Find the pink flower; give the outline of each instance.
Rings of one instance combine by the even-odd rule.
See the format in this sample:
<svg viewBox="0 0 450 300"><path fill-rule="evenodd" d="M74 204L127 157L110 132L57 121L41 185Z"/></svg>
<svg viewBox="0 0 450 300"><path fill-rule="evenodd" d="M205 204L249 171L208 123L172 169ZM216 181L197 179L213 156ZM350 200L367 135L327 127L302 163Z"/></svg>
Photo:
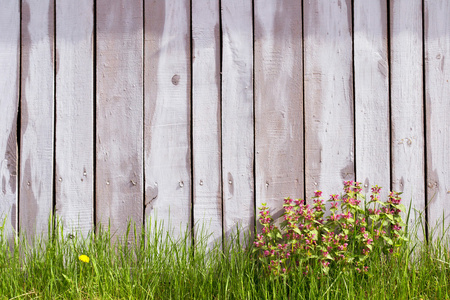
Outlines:
<svg viewBox="0 0 450 300"><path fill-rule="evenodd" d="M376 193L378 194L382 188L383 187L380 187L377 185L373 186L371 189L372 193Z"/></svg>
<svg viewBox="0 0 450 300"><path fill-rule="evenodd" d="M316 198L317 197L321 197L322 193L322 191L318 190L314 192Z"/></svg>
<svg viewBox="0 0 450 300"><path fill-rule="evenodd" d="M327 261L321 261L321 263L324 267L328 267L330 263Z"/></svg>

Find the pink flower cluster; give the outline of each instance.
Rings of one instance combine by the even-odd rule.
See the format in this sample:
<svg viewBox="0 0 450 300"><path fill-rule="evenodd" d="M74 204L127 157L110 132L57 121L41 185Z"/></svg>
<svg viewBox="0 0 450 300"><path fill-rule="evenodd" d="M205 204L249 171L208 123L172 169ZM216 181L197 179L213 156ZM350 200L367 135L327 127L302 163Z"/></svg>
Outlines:
<svg viewBox="0 0 450 300"><path fill-rule="evenodd" d="M312 200L313 205L305 204L303 200L288 198L284 199L282 222L280 228L274 225L274 221L270 215L269 209L265 204L261 207L259 222L262 226L262 234L257 234L254 243L254 251L272 276L286 275L291 268L303 268L305 274L311 270L311 264L317 261L322 268L322 272L327 273L329 269L340 264L355 264L357 272L367 272L364 262L376 246L388 253L392 253L398 245L394 240L405 240L402 228L403 222L400 215L402 210L400 193L390 192L387 202L379 202L379 196L381 188L377 186L372 187L369 203L365 202L360 182L344 181L344 194L340 196L336 194L330 195L329 202L331 202L330 214L325 220L324 216L326 208L322 195L322 191L316 191ZM361 207L361 203L365 203L365 207Z"/></svg>

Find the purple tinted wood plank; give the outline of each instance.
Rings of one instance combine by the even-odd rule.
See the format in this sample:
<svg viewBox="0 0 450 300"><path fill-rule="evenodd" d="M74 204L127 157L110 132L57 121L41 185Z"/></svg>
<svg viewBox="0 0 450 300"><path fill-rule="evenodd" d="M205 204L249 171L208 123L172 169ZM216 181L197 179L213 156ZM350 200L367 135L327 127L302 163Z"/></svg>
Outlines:
<svg viewBox="0 0 450 300"><path fill-rule="evenodd" d="M94 108L93 81L93 0L76 1L66 0L57 1L56 10L56 56L57 60L56 89L56 138L55 143L56 175L55 188L56 205L55 211L62 219L65 230L80 230L85 236L93 227L93 144L94 140L93 117Z"/></svg>
<svg viewBox="0 0 450 300"><path fill-rule="evenodd" d="M1 113L0 124L0 181L1 185L0 196L0 225L5 223L4 232L8 238L13 238L13 230L17 230L17 132L17 114L19 94L19 66L20 44L20 6L18 1L5 1L0 10L0 66L2 66L2 71L0 74L0 89L2 92L0 99L0 109Z"/></svg>
<svg viewBox="0 0 450 300"><path fill-rule="evenodd" d="M223 50L222 55L222 167L223 193L223 212L224 232L230 234L238 225L245 230L252 229L254 222L254 139L253 116L253 57L252 8L252 1L246 0L229 0L221 2Z"/></svg>
<svg viewBox="0 0 450 300"><path fill-rule="evenodd" d="M192 29L193 51L192 105L193 127L192 137L193 141L193 183L194 225L211 233L208 244L221 241L222 231L222 197L221 164L220 91L220 31L219 24L220 12L219 1L192 1Z"/></svg>
<svg viewBox="0 0 450 300"><path fill-rule="evenodd" d="M23 0L22 5L22 56L21 93L21 125L20 170L20 188L19 211L20 230L25 231L30 239L36 234L46 233L48 228L48 220L53 208L53 177L54 125L54 1L46 0Z"/></svg>
<svg viewBox="0 0 450 300"><path fill-rule="evenodd" d="M402 192L403 204L408 208L411 204L410 226L420 219L423 223L425 216L425 195L424 116L423 87L422 14L422 0L397 0L391 2L391 17L390 24L391 34L390 39L391 59L390 63L391 81L391 125L392 147L392 190ZM423 238L423 228L418 228L418 238ZM414 209L421 213L415 213Z"/></svg>
<svg viewBox="0 0 450 300"><path fill-rule="evenodd" d="M96 220L103 225L111 224L111 232L121 235L126 230L127 221L132 220L139 228L143 221L143 7L142 1L110 1L102 0L97 2L97 93L96 122L97 129L96 144L97 157L96 162L96 197Z"/></svg>
<svg viewBox="0 0 450 300"><path fill-rule="evenodd" d="M344 180L354 180L354 140L352 52L352 15L351 1L324 0L310 1L304 1L304 47L305 58L304 62L305 74L304 82L305 98L305 152L306 198L312 197L315 190L322 190L325 197L333 193L339 193L342 189Z"/></svg>
<svg viewBox="0 0 450 300"><path fill-rule="evenodd" d="M191 174L190 131L190 33L190 1L185 0L173 1L153 1L147 0L145 4L145 121L145 168L146 184L145 215L147 219L151 217L163 222L166 230L174 230L173 234L177 236L185 232L186 228L190 226L191 214Z"/></svg>
<svg viewBox="0 0 450 300"><path fill-rule="evenodd" d="M304 198L303 165L304 158L303 151L303 90L302 67L302 12L301 1L292 0L288 1L267 1L255 1L255 108L256 188L256 206L260 207L262 203L267 203L270 208L277 211L282 209L284 197Z"/></svg>

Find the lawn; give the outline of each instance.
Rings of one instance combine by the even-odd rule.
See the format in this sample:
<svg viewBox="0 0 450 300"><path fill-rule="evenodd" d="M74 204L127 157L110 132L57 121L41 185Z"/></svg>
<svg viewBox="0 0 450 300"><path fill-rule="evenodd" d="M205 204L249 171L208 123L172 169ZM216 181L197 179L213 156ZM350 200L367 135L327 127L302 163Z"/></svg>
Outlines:
<svg viewBox="0 0 450 300"><path fill-rule="evenodd" d="M444 235L428 237L431 242L418 242L412 234L408 234L408 241L399 248L396 255L388 256L374 249L366 263L369 271L361 273L350 267L331 268L328 274L322 274L319 267L306 274L294 268L285 276L271 277L252 253L253 243L249 238L245 248L241 243L246 238L229 237L221 247L206 246L207 235L199 235L196 245L190 244L191 232L187 232L182 238L175 240L155 223L147 225L146 235L135 233L134 227L130 225L127 235L121 237L113 236L107 229L85 237L67 235L57 221L54 228L49 228L48 238L41 238L30 244L20 235L10 244L2 234L0 256L0 299L7 299L211 299L449 299L450 262L449 241Z"/></svg>

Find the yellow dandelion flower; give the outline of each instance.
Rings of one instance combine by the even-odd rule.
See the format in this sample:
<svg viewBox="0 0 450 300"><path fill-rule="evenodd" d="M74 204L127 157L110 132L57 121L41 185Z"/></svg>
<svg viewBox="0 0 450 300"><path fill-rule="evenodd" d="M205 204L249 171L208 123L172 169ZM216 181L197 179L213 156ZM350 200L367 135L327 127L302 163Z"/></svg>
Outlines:
<svg viewBox="0 0 450 300"><path fill-rule="evenodd" d="M89 259L90 260L88 256L83 254L84 255L80 255L79 258L79 260L86 263L89 263Z"/></svg>

